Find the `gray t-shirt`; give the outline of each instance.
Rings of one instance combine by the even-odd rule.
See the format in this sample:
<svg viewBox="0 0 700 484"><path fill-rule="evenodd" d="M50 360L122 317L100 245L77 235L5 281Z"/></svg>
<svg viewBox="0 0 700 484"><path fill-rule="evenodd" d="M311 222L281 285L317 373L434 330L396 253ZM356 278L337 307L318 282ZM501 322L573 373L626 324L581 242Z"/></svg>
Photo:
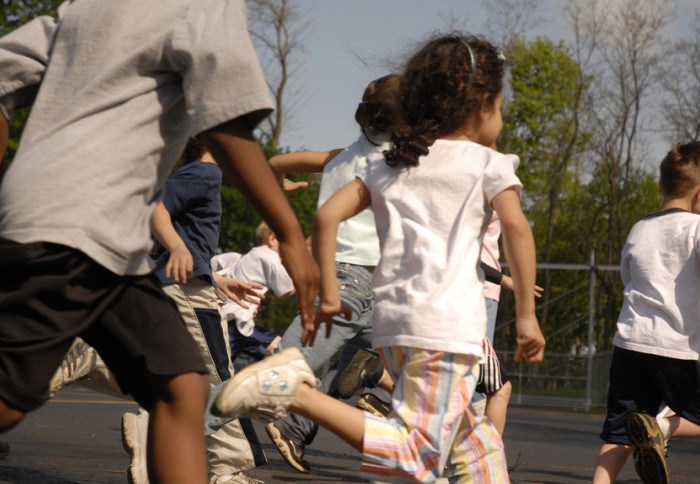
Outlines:
<svg viewBox="0 0 700 484"><path fill-rule="evenodd" d="M24 64L16 59L32 59L25 85L35 82L44 58L45 71L14 161L4 178L0 192L0 236L21 243L44 241L74 247L117 274L142 274L151 270L147 253L150 247L149 217L160 199L164 181L184 148L187 138L229 120L244 116L252 129L272 108L269 92L247 31L244 0L175 0L161 1L121 0L117 2L77 0L64 7L54 32L45 20L32 28L43 35L14 35L23 42L34 42L33 46L17 46L4 50L0 40L0 107L10 115L13 102L23 102L26 96L13 95L23 87L12 67L20 71ZM48 55L36 54L43 46L50 49Z"/></svg>

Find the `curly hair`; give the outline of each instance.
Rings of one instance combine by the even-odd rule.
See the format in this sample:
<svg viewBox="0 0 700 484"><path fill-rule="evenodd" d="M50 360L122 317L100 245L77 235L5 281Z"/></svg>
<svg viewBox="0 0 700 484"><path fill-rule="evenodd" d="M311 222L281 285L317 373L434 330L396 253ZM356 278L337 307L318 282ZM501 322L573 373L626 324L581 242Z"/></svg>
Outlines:
<svg viewBox="0 0 700 484"><path fill-rule="evenodd" d="M488 103L493 103L501 91L505 60L501 53L489 42L472 36L451 35L438 37L430 41L409 60L401 80L400 97L402 112L402 122L394 128L390 138L394 148L385 152L386 163L392 166L400 165L417 166L419 157L428 153L430 147L438 138L452 133L462 125L470 115L480 109L485 95Z"/></svg>
<svg viewBox="0 0 700 484"><path fill-rule="evenodd" d="M697 185L700 185L700 142L695 141L685 144L677 144L671 149L662 162L660 166L660 184L662 191L665 196L682 196L686 194Z"/></svg>
<svg viewBox="0 0 700 484"><path fill-rule="evenodd" d="M395 74L391 74L374 80L368 84L363 94L362 101L358 106L355 112L355 120L360 126L366 138L375 145L370 135L369 137L366 129L371 128L390 137L394 127L399 123L400 115L400 106L398 96L401 76Z"/></svg>

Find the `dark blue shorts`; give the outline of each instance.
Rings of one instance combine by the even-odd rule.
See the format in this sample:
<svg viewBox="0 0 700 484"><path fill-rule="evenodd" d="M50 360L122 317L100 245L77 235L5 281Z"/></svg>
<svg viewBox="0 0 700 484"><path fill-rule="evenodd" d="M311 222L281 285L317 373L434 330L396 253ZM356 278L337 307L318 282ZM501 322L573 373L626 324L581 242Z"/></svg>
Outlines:
<svg viewBox="0 0 700 484"><path fill-rule="evenodd" d="M700 374L697 360L683 360L642 353L615 347L613 355L607 401L607 415L600 438L609 443L630 445L625 428L625 420L632 413L642 412L654 416L658 413L660 405L664 401L677 415L700 425Z"/></svg>

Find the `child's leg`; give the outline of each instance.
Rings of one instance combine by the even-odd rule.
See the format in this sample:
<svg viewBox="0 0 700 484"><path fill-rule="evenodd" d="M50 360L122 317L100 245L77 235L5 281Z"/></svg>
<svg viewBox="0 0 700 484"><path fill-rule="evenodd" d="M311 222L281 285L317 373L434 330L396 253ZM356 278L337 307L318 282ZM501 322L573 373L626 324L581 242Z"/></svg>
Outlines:
<svg viewBox="0 0 700 484"><path fill-rule="evenodd" d="M214 405L217 414L232 416L251 416L266 422L293 411L305 416L328 428L354 447L363 451L363 472L368 475L425 480L439 477L471 397L476 380L471 370L475 361L474 356L453 354L409 348L384 348L386 367L398 369L392 404L393 413L390 419L377 418L336 401L311 388L315 382L314 376L298 350L289 348L239 372L220 393ZM475 458L467 463L475 472L491 474L492 468L483 469ZM473 446L477 454L489 446ZM496 439L501 442L492 426L488 425ZM501 443L500 454L505 462Z"/></svg>
<svg viewBox="0 0 700 484"><path fill-rule="evenodd" d="M8 406L0 399L0 433L5 432L11 429L17 425L24 417L25 413L15 409Z"/></svg>
<svg viewBox="0 0 700 484"><path fill-rule="evenodd" d="M357 450L362 452L364 435L365 419L365 412L342 402L302 383L293 399L288 410L310 419L334 433Z"/></svg>
<svg viewBox="0 0 700 484"><path fill-rule="evenodd" d="M625 445L605 443L600 449L597 460L593 478L593 484L609 484L613 483L629 456L633 452L633 447Z"/></svg>
<svg viewBox="0 0 700 484"><path fill-rule="evenodd" d="M195 373L185 373L169 379L157 378L156 385L157 399L151 409L150 416L148 445L149 463L149 479L152 484L171 482L205 483L207 468L204 433L202 432L204 411L208 396L209 384L207 376Z"/></svg>
<svg viewBox="0 0 700 484"><path fill-rule="evenodd" d="M512 390L512 384L507 380L500 389L493 393L488 394L485 412L485 415L489 418L501 436L503 434L506 421L507 411L508 405Z"/></svg>

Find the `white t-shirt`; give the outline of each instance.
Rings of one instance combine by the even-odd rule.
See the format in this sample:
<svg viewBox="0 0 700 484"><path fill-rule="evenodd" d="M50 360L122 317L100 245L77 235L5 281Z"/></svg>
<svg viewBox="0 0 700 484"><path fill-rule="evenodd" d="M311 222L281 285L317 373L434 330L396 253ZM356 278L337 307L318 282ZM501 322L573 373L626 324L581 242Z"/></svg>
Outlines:
<svg viewBox="0 0 700 484"><path fill-rule="evenodd" d="M417 167L405 168L389 167L382 156L371 157L366 170L359 177L369 189L381 247L381 258L373 276L373 289L376 301L373 326L373 347L383 347L396 345L482 356L486 322L485 307L482 294L483 272L478 268L483 235L486 229L491 200L499 193L510 187L522 188L515 172L519 160L516 156L503 154L469 141L437 140Z"/></svg>
<svg viewBox="0 0 700 484"><path fill-rule="evenodd" d="M365 169L368 155L389 149L390 145L383 134L368 129L369 133L376 145L369 141L363 134L358 139L327 163L323 170L318 201L318 208L338 190L356 178L359 173ZM335 261L365 266L376 266L380 256L379 247L374 218L371 208L367 208L354 216L340 223L338 229Z"/></svg>
<svg viewBox="0 0 700 484"><path fill-rule="evenodd" d="M43 241L65 245L81 251L116 274L144 274L152 269L147 254L151 246L149 219L162 194L163 184L190 136L244 115L252 128L272 107L269 92L247 30L244 0L170 0L165 2L122 0L114 2L92 1L71 2L64 10L51 44L50 33L36 37L39 46L51 45L43 78L14 161L4 178L0 193L0 236L21 243ZM4 111L12 111L7 102L22 102L22 97L5 94L22 89L5 69L0 74L0 94ZM19 65L18 52L34 52L33 74L38 74L44 58L35 53L38 47L22 49L14 47L10 58L0 51L0 66ZM34 77L22 81L31 86Z"/></svg>
<svg viewBox="0 0 700 484"><path fill-rule="evenodd" d="M634 225L629 234L622 252L621 277L625 285L623 306L617 324L617 332L613 340L615 346L634 351L685 360L697 360L700 349L700 215L677 209L672 209L645 217Z"/></svg>
<svg viewBox="0 0 700 484"><path fill-rule="evenodd" d="M235 278L245 281L260 284L264 289L256 291L263 294L271 289L278 297L291 292L294 288L293 282L284 267L278 253L264 245L255 247L241 257L231 272L222 275ZM235 318L238 331L244 336L249 336L253 333L255 325L254 318L258 308L257 304L248 304L249 308L245 309L230 299L223 308L229 320ZM212 263L212 268L217 264L215 259L227 255L223 254L215 257Z"/></svg>

